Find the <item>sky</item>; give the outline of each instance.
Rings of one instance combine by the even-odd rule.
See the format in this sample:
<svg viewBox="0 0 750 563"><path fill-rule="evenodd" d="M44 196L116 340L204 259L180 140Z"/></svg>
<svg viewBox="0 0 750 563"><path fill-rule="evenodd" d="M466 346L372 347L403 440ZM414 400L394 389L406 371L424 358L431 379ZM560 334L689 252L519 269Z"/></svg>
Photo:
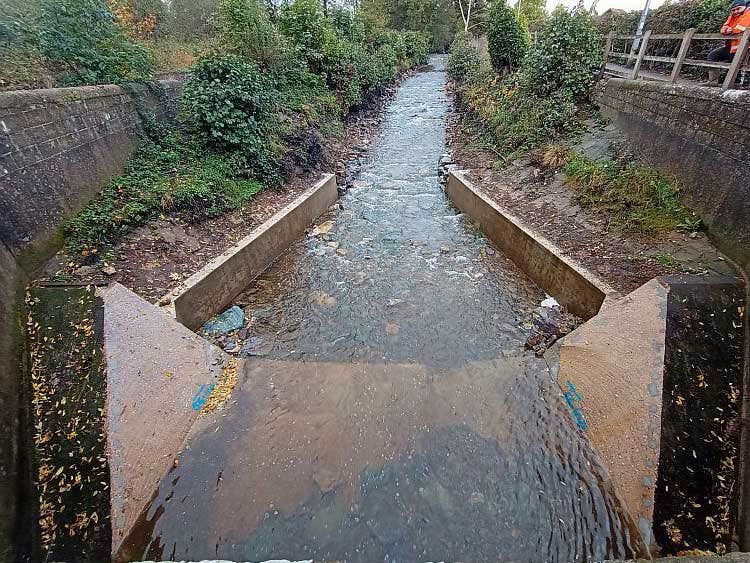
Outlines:
<svg viewBox="0 0 750 563"><path fill-rule="evenodd" d="M600 14L611 8L616 8L628 11L642 9L645 0L598 0L596 11ZM573 6L577 4L577 0L547 0L547 10L551 12L558 4L563 4L567 6ZM664 0L652 0L651 7L653 9L664 3ZM587 8L591 6L592 0L584 0L584 3Z"/></svg>

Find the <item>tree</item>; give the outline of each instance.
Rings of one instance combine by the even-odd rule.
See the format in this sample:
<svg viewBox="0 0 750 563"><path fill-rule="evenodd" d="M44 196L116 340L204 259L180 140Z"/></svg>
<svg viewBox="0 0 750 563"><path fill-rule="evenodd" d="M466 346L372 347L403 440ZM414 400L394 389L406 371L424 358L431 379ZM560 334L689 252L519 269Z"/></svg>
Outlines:
<svg viewBox="0 0 750 563"><path fill-rule="evenodd" d="M546 0L517 0L515 8L518 20L526 24L528 31L536 31L540 28L546 17L546 12L545 10Z"/></svg>
<svg viewBox="0 0 750 563"><path fill-rule="evenodd" d="M467 33L471 26L472 19L472 13L473 9L477 6L479 0L457 0L459 6L462 19L464 26L463 31Z"/></svg>
<svg viewBox="0 0 750 563"><path fill-rule="evenodd" d="M528 35L522 27L512 9L502 0L494 0L491 4L485 25L488 43L488 48L492 64L497 72L501 72L507 69L517 68L522 61L528 47Z"/></svg>
<svg viewBox="0 0 750 563"><path fill-rule="evenodd" d="M61 78L65 84L91 84L114 83L146 79L151 76L153 62L150 54L143 46L130 40L116 24L114 15L101 0L41 0L36 17L37 40L39 49L47 58L64 66L69 73Z"/></svg>

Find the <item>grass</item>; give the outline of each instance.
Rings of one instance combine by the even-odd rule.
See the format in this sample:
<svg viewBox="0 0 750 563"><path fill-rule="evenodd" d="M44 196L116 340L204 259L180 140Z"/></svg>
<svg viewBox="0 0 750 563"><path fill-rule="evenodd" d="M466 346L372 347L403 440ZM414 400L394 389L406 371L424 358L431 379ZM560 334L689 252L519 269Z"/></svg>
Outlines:
<svg viewBox="0 0 750 563"><path fill-rule="evenodd" d="M612 160L593 160L576 153L571 153L563 169L567 177L567 182L575 191L582 206L607 212L610 217L610 225L619 230L647 236L656 236L665 234L676 229L694 230L700 226L700 220L680 203L678 197L679 187L676 180L653 169L636 163L623 164Z"/></svg>
<svg viewBox="0 0 750 563"><path fill-rule="evenodd" d="M129 164L127 172L106 185L99 197L90 203L64 226L67 249L76 252L98 251L112 245L123 235L133 228L142 225L163 213L180 212L187 214L191 220L215 216L240 207L252 199L263 187L259 182L245 177L242 160L233 156L215 155L201 156L199 147L178 132L172 131L155 140L144 140Z"/></svg>
<svg viewBox="0 0 750 563"><path fill-rule="evenodd" d="M681 264L671 255L667 253L662 252L658 252L652 256L652 259L661 265L666 267L673 268L680 268Z"/></svg>

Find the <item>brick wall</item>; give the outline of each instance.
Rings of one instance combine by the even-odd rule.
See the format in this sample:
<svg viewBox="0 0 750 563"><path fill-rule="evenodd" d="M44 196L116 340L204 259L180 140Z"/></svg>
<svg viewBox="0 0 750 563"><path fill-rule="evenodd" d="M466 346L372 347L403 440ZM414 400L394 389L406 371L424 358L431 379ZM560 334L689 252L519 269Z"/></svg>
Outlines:
<svg viewBox="0 0 750 563"><path fill-rule="evenodd" d="M162 81L151 85L99 86L0 93L0 562L19 560L19 553L14 553L14 546L21 549L29 540L29 530L20 525L18 517L28 513L29 502L18 496L26 489L18 444L21 383L19 362L21 322L18 305L32 273L56 248L57 242L54 236L64 219L79 209L98 192L107 180L120 173L138 142L142 116L152 114L160 121L174 117L179 82Z"/></svg>
<svg viewBox="0 0 750 563"><path fill-rule="evenodd" d="M173 116L178 82L163 81L150 85L94 86L0 93L0 217L0 239L16 254L31 246L42 246L58 228L64 218L77 210L96 193L109 178L121 172L137 143L142 114L152 114L158 119Z"/></svg>
<svg viewBox="0 0 750 563"><path fill-rule="evenodd" d="M750 117L750 92L733 90L723 92L718 89L671 85L667 83L613 79L600 82L594 95L603 114L613 120L627 137L634 152L652 165L676 176L682 183L681 199L701 216L708 227L709 233L721 249L750 269Z"/></svg>

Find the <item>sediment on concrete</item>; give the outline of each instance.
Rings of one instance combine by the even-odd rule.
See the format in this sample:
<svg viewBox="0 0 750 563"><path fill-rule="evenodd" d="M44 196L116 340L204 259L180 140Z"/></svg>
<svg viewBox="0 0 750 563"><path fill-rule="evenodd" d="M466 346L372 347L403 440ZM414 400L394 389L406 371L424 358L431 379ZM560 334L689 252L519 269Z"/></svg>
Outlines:
<svg viewBox="0 0 750 563"><path fill-rule="evenodd" d="M176 319L192 330L196 330L207 320L224 309L253 279L259 275L304 232L306 228L338 198L335 175L327 174L314 185L235 245L213 260L164 299L173 305Z"/></svg>
<svg viewBox="0 0 750 563"><path fill-rule="evenodd" d="M449 174L445 188L447 195L455 206L477 223L486 235L530 278L571 312L587 320L596 315L607 295L615 295L615 290L580 265L576 264L551 242L528 227L506 210L500 207L467 179L464 172L454 171Z"/></svg>

